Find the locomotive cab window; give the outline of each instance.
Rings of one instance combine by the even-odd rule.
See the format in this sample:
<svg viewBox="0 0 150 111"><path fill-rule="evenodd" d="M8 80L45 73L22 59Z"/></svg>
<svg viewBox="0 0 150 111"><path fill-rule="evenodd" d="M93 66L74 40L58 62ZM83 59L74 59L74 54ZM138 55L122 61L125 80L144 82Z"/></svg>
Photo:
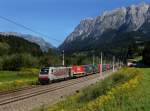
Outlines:
<svg viewBox="0 0 150 111"><path fill-rule="evenodd" d="M48 74L49 73L49 69L47 68L42 68L40 72L40 74Z"/></svg>

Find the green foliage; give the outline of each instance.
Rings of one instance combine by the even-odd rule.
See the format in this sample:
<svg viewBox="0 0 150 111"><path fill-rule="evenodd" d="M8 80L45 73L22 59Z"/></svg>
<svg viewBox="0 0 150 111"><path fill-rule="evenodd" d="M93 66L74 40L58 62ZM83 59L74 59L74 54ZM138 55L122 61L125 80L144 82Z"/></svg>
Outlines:
<svg viewBox="0 0 150 111"><path fill-rule="evenodd" d="M37 77L39 73L39 69L35 68L21 68L19 72L17 72L18 76L25 77L30 77L28 76L33 77Z"/></svg>
<svg viewBox="0 0 150 111"><path fill-rule="evenodd" d="M20 37L16 36L8 36L0 35L0 70L9 70L13 71L20 70L22 68L31 67L52 66L60 66L61 64L60 58L57 53L56 54L53 50L49 49L48 52L42 52L39 45L36 44L28 41Z"/></svg>
<svg viewBox="0 0 150 111"><path fill-rule="evenodd" d="M106 94L107 92L108 91L113 87L117 85L121 84L131 79L137 75L140 72L132 69L123 69L115 73L109 77L107 78L103 81L98 83L93 86L91 86L87 88L82 91L83 93L81 97L79 99L80 102L84 101L85 102L93 100L102 95Z"/></svg>
<svg viewBox="0 0 150 111"><path fill-rule="evenodd" d="M96 100L98 98L102 96L104 96L112 89L118 86L122 85L136 77L138 76L136 75L141 75L141 71L140 71L136 69L131 69L125 68L115 73L109 77L100 82L97 83L84 89L78 93L73 96L69 97L65 100L49 108L45 109L45 111L74 111L78 111L78 109L82 109L83 108L89 103ZM107 109L103 111L109 111L110 108L115 108L109 104L109 102L108 101L108 105ZM95 110L96 108L95 106L95 109L88 109L90 111ZM101 109L97 109L97 111L101 111ZM83 110L84 111L87 111L87 109ZM120 111L123 109L118 110ZM119 94L118 97L120 97ZM103 98L104 100L106 99L104 98ZM106 105L107 105L107 104L103 104ZM97 104L99 104L98 102ZM128 111L127 109L126 111ZM117 108L117 105L116 106Z"/></svg>
<svg viewBox="0 0 150 111"><path fill-rule="evenodd" d="M6 91L19 88L35 84L37 83L37 75L33 74L32 76L28 74L29 75L22 75L21 73L24 71L19 72L17 71L0 71L0 91ZM21 74L21 75L19 75L17 74Z"/></svg>
<svg viewBox="0 0 150 111"><path fill-rule="evenodd" d="M138 56L137 51L138 53L138 48L136 44L133 42L128 46L128 58L135 58L133 57Z"/></svg>
<svg viewBox="0 0 150 111"><path fill-rule="evenodd" d="M91 54L89 54L85 52L81 53L82 52L78 53L74 53L69 55L64 58L66 58L65 61L67 65L73 65L71 64L79 65L92 64L93 62L93 55ZM98 56L94 56L94 60L96 64L100 63L100 57Z"/></svg>
<svg viewBox="0 0 150 111"><path fill-rule="evenodd" d="M0 56L4 54L4 53L7 54L8 54L10 47L7 43L3 42L0 42Z"/></svg>
<svg viewBox="0 0 150 111"><path fill-rule="evenodd" d="M47 53L44 53L44 55L40 57L39 64L40 62L40 66L60 66L61 64L61 60L57 53L56 53L50 49L49 49Z"/></svg>
<svg viewBox="0 0 150 111"><path fill-rule="evenodd" d="M6 55L1 57L1 61L0 62L1 62L1 66L3 70L12 70L13 71L18 70L23 67L34 67L38 65L38 61L37 58L32 56L32 55L25 53L22 53L18 54Z"/></svg>
<svg viewBox="0 0 150 111"><path fill-rule="evenodd" d="M80 53L79 54L75 53L73 55L66 57L66 64L72 65L71 64L81 65L88 63L87 64L89 63L86 62L90 62L91 61L87 61L87 57L86 54Z"/></svg>
<svg viewBox="0 0 150 111"><path fill-rule="evenodd" d="M104 34L100 36L96 36L95 38L99 38L97 39L93 39L94 37L95 35L94 33L90 35L89 34L87 38L86 36L84 40L81 40L80 38L82 38L82 35L78 37L79 39L76 39L76 40L61 46L59 47L63 49L64 49L66 53L70 54L83 52L86 53L88 52L90 54L94 49L94 54L99 56L102 51L105 55L105 56L110 58L114 55L117 57L122 57L122 59L127 59L127 57L132 58L136 56L141 56L143 48L144 42L148 40L149 40L149 34L145 34L145 33L141 31L137 31L129 32L125 33L121 31L122 32L119 32L115 30L109 30L108 32L102 33Z"/></svg>
<svg viewBox="0 0 150 111"><path fill-rule="evenodd" d="M32 43L20 37L12 36L6 36L0 35L0 56L3 55L9 54L20 53L30 53L31 55L38 56L42 55L42 51L38 45L34 43Z"/></svg>
<svg viewBox="0 0 150 111"><path fill-rule="evenodd" d="M111 111L109 110L114 111L149 111L150 107L149 105L150 101L150 77L149 72L150 74L150 68L141 68L143 69L139 69L142 73L143 71L143 78L136 90L134 90L131 92L121 92L120 94L116 95L115 96L114 100L110 101L106 104L104 105L103 110L106 111ZM98 111L103 109L101 108L99 108Z"/></svg>
<svg viewBox="0 0 150 111"><path fill-rule="evenodd" d="M0 70L4 69L3 68L3 58L0 58Z"/></svg>
<svg viewBox="0 0 150 111"><path fill-rule="evenodd" d="M150 41L146 43L145 46L144 50L143 51L143 61L146 65L150 65Z"/></svg>

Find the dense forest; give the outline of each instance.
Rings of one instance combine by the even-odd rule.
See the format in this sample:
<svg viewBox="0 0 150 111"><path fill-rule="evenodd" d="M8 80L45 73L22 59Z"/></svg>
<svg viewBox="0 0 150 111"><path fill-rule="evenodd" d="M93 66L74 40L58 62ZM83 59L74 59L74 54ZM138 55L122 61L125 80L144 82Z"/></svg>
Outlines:
<svg viewBox="0 0 150 111"><path fill-rule="evenodd" d="M143 61L145 64L150 66L150 41L146 43L145 46L145 47L143 51Z"/></svg>
<svg viewBox="0 0 150 111"><path fill-rule="evenodd" d="M45 66L60 65L60 57L51 49L50 48L48 52L42 52L42 49L41 51L40 46L34 43L32 43L22 38L15 36L8 36L0 35L0 70L19 70L24 67L40 67Z"/></svg>
<svg viewBox="0 0 150 111"><path fill-rule="evenodd" d="M98 40L93 40L91 34L91 38L86 38L83 44L83 41L77 40L69 44L70 47L66 51L66 53L72 55L74 53L79 53L80 55L80 52L88 53L88 55L91 55L93 53L97 56L101 57L100 56L100 53L103 52L106 58L112 58L112 56L116 56L118 58L133 58L137 56L141 56L142 55L142 51L144 46L144 43L149 40L149 35L143 34L143 33L139 31L135 31L126 33L121 32L123 33L117 34L119 33L114 31L110 31L105 34ZM110 37L112 33L114 33L118 36L114 37Z"/></svg>
<svg viewBox="0 0 150 111"><path fill-rule="evenodd" d="M52 49L49 49L48 52L42 52L39 45L30 42L20 37L14 36L8 36L0 35L0 70L10 70L14 71L19 70L22 68L36 67L39 68L45 66L49 67L52 66L62 66L62 55L61 51L57 51ZM92 64L93 60L93 52L77 52L79 53L75 53L69 54L65 53L65 66L69 66L73 64L79 64L77 65L86 64ZM95 54L94 60L95 58L95 63L100 63L100 56L96 55ZM106 59L105 57L104 59Z"/></svg>
<svg viewBox="0 0 150 111"><path fill-rule="evenodd" d="M28 53L34 56L38 56L42 55L42 52L40 48L37 44L33 43L30 42L22 38L13 36L6 36L0 35L0 56L4 55L8 55L6 54L10 55L16 53Z"/></svg>
<svg viewBox="0 0 150 111"><path fill-rule="evenodd" d="M62 55L61 51L57 51L50 48L47 52L43 52L40 48L40 46L34 43L28 41L20 37L14 36L8 36L0 35L0 70L19 70L22 68L35 67L39 68L45 66L49 66L47 67L54 66L61 66L62 64ZM112 43L114 44L108 44L102 47L101 47L94 49L88 48L90 49L76 51L73 53L66 53L65 51L65 66L69 66L75 64L79 65L84 64L92 64L94 60L96 64L101 62L100 61L101 52L103 52L103 62L106 63L111 63L114 54L116 57L116 61L120 60L124 62L129 58L133 58L142 54L143 46L144 41L139 37L133 37L135 38L129 37L133 35L131 33L127 35L129 36L123 35L125 36L121 38L125 40L122 42L118 40L119 41ZM150 42L148 42L145 47L144 51L143 52L143 60L146 64L150 64L150 55L149 57L150 49Z"/></svg>

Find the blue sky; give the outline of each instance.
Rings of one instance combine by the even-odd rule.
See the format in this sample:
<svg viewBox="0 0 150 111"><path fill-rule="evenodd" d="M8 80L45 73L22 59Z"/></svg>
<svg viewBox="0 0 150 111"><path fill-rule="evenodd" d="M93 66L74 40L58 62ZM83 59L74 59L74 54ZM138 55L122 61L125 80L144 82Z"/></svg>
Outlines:
<svg viewBox="0 0 150 111"><path fill-rule="evenodd" d="M141 0L0 0L0 16L6 17L10 19L26 26L34 30L42 33L48 36L42 36L45 40L51 43L55 46L59 45L64 41L68 34L70 34L79 23L81 19L88 17L95 17L102 14L102 12L107 11L105 10L110 10L124 6L128 6L134 4L138 4L143 1ZM34 35L39 36L39 35L17 26L6 21L0 18L0 31L3 32L3 31L8 32L16 32L30 34ZM149 4L150 0L142 0ZM60 41L58 42L56 41L51 38L54 38Z"/></svg>

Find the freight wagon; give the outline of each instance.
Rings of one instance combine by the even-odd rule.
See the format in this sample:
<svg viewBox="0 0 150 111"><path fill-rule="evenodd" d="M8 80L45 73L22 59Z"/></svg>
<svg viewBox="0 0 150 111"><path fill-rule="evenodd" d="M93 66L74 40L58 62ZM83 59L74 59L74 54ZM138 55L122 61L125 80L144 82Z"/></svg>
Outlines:
<svg viewBox="0 0 150 111"><path fill-rule="evenodd" d="M81 66L74 65L73 67L72 65L71 72L71 76L76 77L83 75L85 75L85 68L82 64Z"/></svg>
<svg viewBox="0 0 150 111"><path fill-rule="evenodd" d="M106 71L109 71L110 69L110 64L106 64Z"/></svg>
<svg viewBox="0 0 150 111"><path fill-rule="evenodd" d="M39 75L39 82L43 84L44 83L48 83L54 80L63 79L75 77L85 76L86 75L100 73L102 69L102 72L110 70L113 68L112 65L108 64L96 64L92 65L90 64L88 65L83 65L77 66L79 65L74 65L71 67L47 67L41 68Z"/></svg>
<svg viewBox="0 0 150 111"><path fill-rule="evenodd" d="M98 65L94 64L95 65L90 64L89 65L75 66L72 67L72 75L75 76L87 75L92 74L98 73L99 71Z"/></svg>
<svg viewBox="0 0 150 111"><path fill-rule="evenodd" d="M99 64L95 64L91 66L93 66L93 74L101 72L100 71L98 65Z"/></svg>
<svg viewBox="0 0 150 111"><path fill-rule="evenodd" d="M102 72L106 71L106 64L103 64L102 67Z"/></svg>
<svg viewBox="0 0 150 111"><path fill-rule="evenodd" d="M85 76L86 75L93 74L93 66L91 65L84 65Z"/></svg>

